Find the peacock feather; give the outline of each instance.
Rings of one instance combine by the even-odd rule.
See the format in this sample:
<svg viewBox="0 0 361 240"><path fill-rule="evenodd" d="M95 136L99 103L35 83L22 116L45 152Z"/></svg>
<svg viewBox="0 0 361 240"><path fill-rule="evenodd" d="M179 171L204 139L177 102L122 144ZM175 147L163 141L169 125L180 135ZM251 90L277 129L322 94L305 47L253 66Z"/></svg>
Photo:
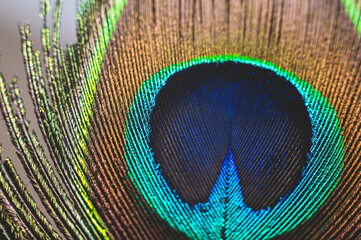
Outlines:
<svg viewBox="0 0 361 240"><path fill-rule="evenodd" d="M80 2L77 12L77 43L67 47L60 45L62 6L63 1L57 0L52 9L54 26L49 26L50 2L42 0L40 4L43 27L41 31L42 51L33 49L29 25L20 27L22 52L25 64L28 84L40 132L30 130L17 78L7 83L0 74L0 104L18 159L1 159L0 196L0 239L361 239L361 226L361 3L356 0L176 0L172 1L150 0L85 0ZM18 175L15 162L23 164L27 176ZM28 177L35 191L31 192L23 182Z"/></svg>

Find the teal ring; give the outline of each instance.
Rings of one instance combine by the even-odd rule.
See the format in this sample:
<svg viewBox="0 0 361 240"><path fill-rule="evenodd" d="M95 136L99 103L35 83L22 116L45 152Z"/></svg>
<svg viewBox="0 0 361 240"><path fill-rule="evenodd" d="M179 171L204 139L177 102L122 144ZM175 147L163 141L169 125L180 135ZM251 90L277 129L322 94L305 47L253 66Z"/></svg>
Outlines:
<svg viewBox="0 0 361 240"><path fill-rule="evenodd" d="M328 197L337 184L343 167L344 151L343 140L336 113L324 97L307 83L299 79L292 73L282 70L272 63L243 56L235 55L202 57L183 63L170 66L151 76L149 80L145 81L137 93L129 109L125 131L126 160L128 165L130 178L152 208L174 228L184 233L192 239L221 239L222 230L227 239L268 239L292 230L303 221L309 219ZM168 185L162 175L159 167L155 162L149 143L150 126L149 125L150 115L155 105L155 100L161 88L165 85L168 78L175 73L198 64L209 63L222 63L229 61L242 64L248 64L273 71L294 85L301 95L308 110L312 131L311 148L308 154L308 161L301 180L295 190L277 204L274 208L255 212L244 204L237 173L232 158L224 164L207 203L200 203L191 207L180 199ZM228 197L230 200L226 206L222 200L225 196L225 172L232 178L232 187L240 189ZM222 214L228 208L237 208L232 218L225 221Z"/></svg>

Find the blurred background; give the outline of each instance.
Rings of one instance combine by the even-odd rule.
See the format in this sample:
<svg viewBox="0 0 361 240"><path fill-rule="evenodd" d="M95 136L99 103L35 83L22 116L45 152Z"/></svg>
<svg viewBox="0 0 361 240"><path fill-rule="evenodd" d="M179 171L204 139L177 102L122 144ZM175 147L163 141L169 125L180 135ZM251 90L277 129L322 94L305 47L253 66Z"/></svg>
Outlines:
<svg viewBox="0 0 361 240"><path fill-rule="evenodd" d="M40 39L40 31L43 24L43 19L41 19L39 13L40 9L39 4L40 0L0 0L0 74L1 72L9 84L14 76L19 77L19 85L27 112L27 119L30 120L30 131L35 130L40 137L41 133L38 127L31 98L28 93L27 82L23 60L21 52L21 46L19 30L20 25L30 24L32 34L33 46L34 50L41 50ZM11 139L2 114L0 114L0 143L2 146L2 158L10 157L17 170L31 194L35 192L18 157L16 155L16 148L11 144ZM77 7L76 1L69 0L64 2L63 9L61 33L61 42L62 46L70 45L76 42L76 25L75 14ZM39 207L47 217L48 216L39 198L36 194L32 194ZM52 14L49 14L47 21L49 26L52 26ZM55 229L57 229L52 219L50 221ZM51 0L51 7L56 0Z"/></svg>
<svg viewBox="0 0 361 240"><path fill-rule="evenodd" d="M33 46L35 50L41 50L40 39L40 30L43 24L43 20L39 17L40 5L40 0L0 0L0 71L7 82L11 82L12 78L16 75L19 79L19 85L23 92L22 96L26 106L27 112L27 117L31 122L30 128L36 129L36 120L30 96L27 89L27 83L21 50L19 28L20 25L30 24L32 34ZM64 2L63 7L61 34L61 44L64 46L72 44L76 42L76 25L75 14L77 6L77 1L68 0ZM11 157L15 164L19 161L16 156L15 149L11 144L11 140L2 115L0 113L0 141L3 150L2 154L2 158ZM52 14L48 15L48 25L52 26ZM51 6L54 5L55 0L51 0ZM51 13L53 9L51 7Z"/></svg>

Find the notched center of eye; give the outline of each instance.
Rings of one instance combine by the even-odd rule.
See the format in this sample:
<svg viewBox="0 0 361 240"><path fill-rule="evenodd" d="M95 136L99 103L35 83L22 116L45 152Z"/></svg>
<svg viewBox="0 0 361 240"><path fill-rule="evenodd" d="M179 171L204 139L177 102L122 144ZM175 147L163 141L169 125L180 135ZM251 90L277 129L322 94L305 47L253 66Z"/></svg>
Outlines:
<svg viewBox="0 0 361 240"><path fill-rule="evenodd" d="M206 202L219 175L223 163L229 152L233 155L238 174L245 204L254 210L258 210L273 207L293 190L301 179L303 170L307 163L307 157L311 144L311 125L306 106L300 94L293 85L273 71L248 64L231 62L199 64L185 69L172 75L157 95L156 104L151 114L150 123L151 130L149 144L154 154L155 162L160 165L162 175L170 187L175 190L182 200L192 205L202 202Z"/></svg>

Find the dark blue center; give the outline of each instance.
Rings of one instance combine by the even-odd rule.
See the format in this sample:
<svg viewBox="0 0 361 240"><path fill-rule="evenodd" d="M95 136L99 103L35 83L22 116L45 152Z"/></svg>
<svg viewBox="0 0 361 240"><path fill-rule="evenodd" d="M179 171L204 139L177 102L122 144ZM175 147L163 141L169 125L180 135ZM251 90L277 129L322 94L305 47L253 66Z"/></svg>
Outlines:
<svg viewBox="0 0 361 240"><path fill-rule="evenodd" d="M150 143L156 163L160 164L162 174L170 187L185 201L192 205L202 202L206 202L218 176L224 159L229 152L234 156L234 160L237 167L245 203L254 210L258 210L274 206L296 186L302 177L302 171L307 162L307 157L311 144L311 126L306 106L301 96L294 86L273 71L250 65L232 62L226 62L221 64L213 63L196 65L172 75L160 91L156 99L156 104L151 114L150 124L151 128Z"/></svg>

